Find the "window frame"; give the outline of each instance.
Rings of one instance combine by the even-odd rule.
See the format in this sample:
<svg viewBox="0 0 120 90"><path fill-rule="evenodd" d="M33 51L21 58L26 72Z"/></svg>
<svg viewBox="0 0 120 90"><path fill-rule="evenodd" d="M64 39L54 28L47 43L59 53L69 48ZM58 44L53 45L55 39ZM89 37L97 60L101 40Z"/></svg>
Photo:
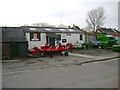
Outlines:
<svg viewBox="0 0 120 90"><path fill-rule="evenodd" d="M58 34L58 38L55 40L60 41L61 41L61 34Z"/></svg>
<svg viewBox="0 0 120 90"><path fill-rule="evenodd" d="M66 33L66 36L71 36L71 33Z"/></svg>
<svg viewBox="0 0 120 90"><path fill-rule="evenodd" d="M83 35L81 34L80 33L79 38L80 41L83 40Z"/></svg>
<svg viewBox="0 0 120 90"><path fill-rule="evenodd" d="M30 32L30 41L41 41L41 33L39 32ZM37 38L40 40L32 40L33 38L33 34L36 33L37 33Z"/></svg>

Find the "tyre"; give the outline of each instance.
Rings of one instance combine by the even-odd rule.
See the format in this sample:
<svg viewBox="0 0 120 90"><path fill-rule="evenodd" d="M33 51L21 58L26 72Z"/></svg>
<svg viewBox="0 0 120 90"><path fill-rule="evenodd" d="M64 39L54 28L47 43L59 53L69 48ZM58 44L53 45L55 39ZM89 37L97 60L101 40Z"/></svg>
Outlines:
<svg viewBox="0 0 120 90"><path fill-rule="evenodd" d="M98 49L102 49L102 45L100 44L96 45L98 46Z"/></svg>
<svg viewBox="0 0 120 90"><path fill-rule="evenodd" d="M66 53L63 55L68 56L69 55L68 52L64 52Z"/></svg>
<svg viewBox="0 0 120 90"><path fill-rule="evenodd" d="M98 48L101 49L101 45L99 45Z"/></svg>

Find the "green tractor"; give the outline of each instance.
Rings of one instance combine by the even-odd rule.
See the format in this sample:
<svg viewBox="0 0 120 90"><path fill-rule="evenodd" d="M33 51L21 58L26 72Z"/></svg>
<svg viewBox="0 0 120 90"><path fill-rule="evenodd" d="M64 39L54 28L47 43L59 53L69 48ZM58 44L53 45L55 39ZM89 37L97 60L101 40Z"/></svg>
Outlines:
<svg viewBox="0 0 120 90"><path fill-rule="evenodd" d="M110 48L114 45L117 45L117 41L115 37L104 32L100 33L99 32L96 38L97 41L100 41L99 48L107 48L105 49Z"/></svg>
<svg viewBox="0 0 120 90"><path fill-rule="evenodd" d="M120 52L120 45L114 45L110 48L114 51L116 51Z"/></svg>

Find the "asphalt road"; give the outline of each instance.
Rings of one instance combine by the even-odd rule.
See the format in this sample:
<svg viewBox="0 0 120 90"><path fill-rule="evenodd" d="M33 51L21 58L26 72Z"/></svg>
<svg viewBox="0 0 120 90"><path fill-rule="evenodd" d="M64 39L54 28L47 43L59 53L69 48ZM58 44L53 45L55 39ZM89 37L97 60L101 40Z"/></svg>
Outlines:
<svg viewBox="0 0 120 90"><path fill-rule="evenodd" d="M54 67L43 69L31 69L29 70L30 66L28 69L28 72L27 70L23 70L19 72L20 71L14 72L3 73L3 88L117 88L118 86L118 59L112 59L109 61L96 62L82 65L70 65L66 66Z"/></svg>

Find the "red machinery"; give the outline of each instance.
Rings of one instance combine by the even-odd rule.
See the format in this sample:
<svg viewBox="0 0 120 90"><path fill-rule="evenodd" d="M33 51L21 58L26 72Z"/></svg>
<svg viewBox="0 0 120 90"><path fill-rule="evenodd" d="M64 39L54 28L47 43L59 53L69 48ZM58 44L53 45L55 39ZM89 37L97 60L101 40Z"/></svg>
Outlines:
<svg viewBox="0 0 120 90"><path fill-rule="evenodd" d="M32 53L33 57L45 56L47 52L49 53L50 57L54 57L52 56L53 52L59 52L60 54L61 55L62 55L62 51L66 50L70 50L75 47L69 43L68 43L65 45L61 45L61 43L59 43L54 47L52 44L51 48L49 45L41 46L41 49L37 48L39 47L34 47L33 49L29 49L29 52ZM67 56L68 56L68 52L65 52L64 55Z"/></svg>

